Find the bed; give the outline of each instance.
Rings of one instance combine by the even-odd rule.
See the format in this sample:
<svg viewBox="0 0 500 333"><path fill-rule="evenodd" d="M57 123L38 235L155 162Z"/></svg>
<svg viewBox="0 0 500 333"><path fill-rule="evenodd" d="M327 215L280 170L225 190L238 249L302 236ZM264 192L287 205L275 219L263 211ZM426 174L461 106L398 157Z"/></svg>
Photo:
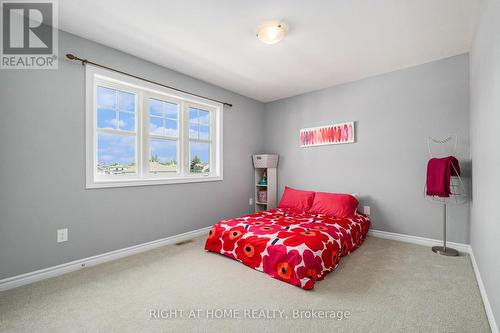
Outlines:
<svg viewBox="0 0 500 333"><path fill-rule="evenodd" d="M233 219L218 222L209 231L205 245L206 250L218 253L239 261L249 267L267 274L277 279L307 290L312 289L316 281L324 279L326 275L337 267L341 258L356 250L364 241L370 225L370 221L366 216L356 213L344 218L336 218L332 216L320 214L314 214L292 208L279 208L259 212Z"/></svg>

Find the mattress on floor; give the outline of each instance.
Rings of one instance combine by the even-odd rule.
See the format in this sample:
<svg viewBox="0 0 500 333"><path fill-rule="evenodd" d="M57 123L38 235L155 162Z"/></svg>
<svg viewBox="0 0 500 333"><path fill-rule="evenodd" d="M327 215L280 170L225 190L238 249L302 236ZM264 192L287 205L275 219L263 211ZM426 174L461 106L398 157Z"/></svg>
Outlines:
<svg viewBox="0 0 500 333"><path fill-rule="evenodd" d="M278 208L218 222L210 229L205 246L206 250L219 253L241 262L247 266L266 273L275 278L304 289L312 289L316 281L321 280L338 266L340 260L360 246L365 239L371 223L366 216L357 214L344 218L339 218L289 209Z"/></svg>

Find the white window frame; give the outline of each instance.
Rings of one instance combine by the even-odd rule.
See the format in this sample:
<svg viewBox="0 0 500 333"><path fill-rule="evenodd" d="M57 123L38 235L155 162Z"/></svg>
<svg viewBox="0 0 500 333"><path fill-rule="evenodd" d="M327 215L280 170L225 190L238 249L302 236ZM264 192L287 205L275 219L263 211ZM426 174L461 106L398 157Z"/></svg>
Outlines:
<svg viewBox="0 0 500 333"><path fill-rule="evenodd" d="M223 105L218 103L185 93L183 93L148 82L87 64L86 69L86 188L98 188L155 185L218 181L223 180L222 155L223 151L222 147L223 119L222 115ZM113 132L115 130L97 129L97 116L96 93L97 86L107 87L136 94L136 174L110 175L97 175L97 132ZM178 125L177 173L149 173L149 111L148 104L149 98L159 99L168 102L179 104ZM189 107L195 107L210 112L210 169L208 173L190 173L189 166Z"/></svg>

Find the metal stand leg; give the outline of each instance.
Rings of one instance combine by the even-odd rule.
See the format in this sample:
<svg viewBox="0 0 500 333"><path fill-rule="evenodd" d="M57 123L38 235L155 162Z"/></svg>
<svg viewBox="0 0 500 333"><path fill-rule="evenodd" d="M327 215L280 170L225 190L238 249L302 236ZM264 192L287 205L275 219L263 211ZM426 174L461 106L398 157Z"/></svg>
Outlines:
<svg viewBox="0 0 500 333"><path fill-rule="evenodd" d="M446 246L447 233L447 205L445 202L443 205L443 246L436 246L432 247L432 251L439 254L447 256L458 256L459 252L456 250L452 248L450 248Z"/></svg>

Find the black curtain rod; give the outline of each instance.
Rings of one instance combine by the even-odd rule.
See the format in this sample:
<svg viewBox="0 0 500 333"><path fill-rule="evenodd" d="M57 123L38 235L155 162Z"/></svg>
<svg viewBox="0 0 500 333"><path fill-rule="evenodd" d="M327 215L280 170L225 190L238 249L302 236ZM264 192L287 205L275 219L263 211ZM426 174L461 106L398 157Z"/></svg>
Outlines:
<svg viewBox="0 0 500 333"><path fill-rule="evenodd" d="M225 106L231 107L234 106L230 103L210 98L200 95L196 94L180 89L160 83L147 79L128 73L119 70L103 65L84 59L80 58L73 54L70 53L65 56L70 60L80 61L83 65L90 64L102 68L119 73L125 75L138 79L167 88L180 92L189 94L198 97L208 100L223 104Z"/></svg>

